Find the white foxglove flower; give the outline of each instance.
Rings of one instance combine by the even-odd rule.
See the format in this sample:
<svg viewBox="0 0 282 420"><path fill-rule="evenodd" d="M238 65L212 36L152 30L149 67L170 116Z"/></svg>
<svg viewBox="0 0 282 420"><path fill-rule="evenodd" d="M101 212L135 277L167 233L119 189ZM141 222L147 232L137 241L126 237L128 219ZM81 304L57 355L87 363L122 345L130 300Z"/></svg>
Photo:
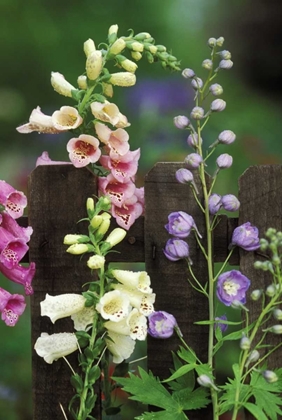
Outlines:
<svg viewBox="0 0 282 420"><path fill-rule="evenodd" d="M52 117L47 115L42 112L40 107L39 106L33 110L30 115L29 122L20 126L16 128L18 132L23 133L30 133L35 131L41 133L47 133L54 134L64 130L60 130L57 128L55 128Z"/></svg>
<svg viewBox="0 0 282 420"><path fill-rule="evenodd" d="M41 310L41 316L48 316L54 324L56 320L70 316L75 313L80 311L84 309L86 300L83 296L78 294L71 293L69 294L63 294L55 296L51 296L47 293L44 301L40 302Z"/></svg>
<svg viewBox="0 0 282 420"><path fill-rule="evenodd" d="M116 269L112 271L113 276L121 283L126 286L131 288L135 286L137 290L143 293L152 293L152 288L151 290L150 285L151 283L150 278L146 271L142 271L136 272L125 270L120 270Z"/></svg>
<svg viewBox="0 0 282 420"><path fill-rule="evenodd" d="M50 335L46 333L41 333L41 336L37 340L35 344L34 348L37 354L41 357L43 357L46 362L50 364L62 357L66 356L72 353L78 349L78 345L76 336L72 333L59 333Z"/></svg>
<svg viewBox="0 0 282 420"><path fill-rule="evenodd" d="M55 111L52 115L52 121L55 128L60 131L64 131L76 128L82 124L83 120L76 109L74 107L66 106L62 106L59 110Z"/></svg>
<svg viewBox="0 0 282 420"><path fill-rule="evenodd" d="M113 103L106 101L103 103L95 101L96 102L92 102L90 106L92 114L94 115L94 117L104 122L108 122L114 126L119 122L119 108Z"/></svg>
<svg viewBox="0 0 282 420"><path fill-rule="evenodd" d="M121 284L117 284L113 286L117 292L118 291L123 295L128 297L131 306L138 309L143 315L147 316L153 312L154 311L154 307L153 305L155 301L156 296L155 293L147 294L140 292L134 288L130 288L125 286Z"/></svg>
<svg viewBox="0 0 282 420"><path fill-rule="evenodd" d="M96 305L96 309L101 315L104 319L113 321L117 322L127 317L131 309L129 299L127 295L122 293L118 290L114 290L106 293L100 300L98 304Z"/></svg>
<svg viewBox="0 0 282 420"><path fill-rule="evenodd" d="M113 357L113 362L117 364L121 363L124 360L130 357L134 350L135 346L135 340L134 340L130 337L125 335L121 335L111 331L109 331L108 334L109 340L105 340L108 348L111 353L112 353Z"/></svg>
<svg viewBox="0 0 282 420"><path fill-rule="evenodd" d="M93 324L93 320L95 312L95 310L93 306L91 307L85 307L80 311L76 313L74 313L71 317L74 323L74 327L76 331L87 331L91 328Z"/></svg>
<svg viewBox="0 0 282 420"><path fill-rule="evenodd" d="M77 90L74 86L69 83L61 73L57 72L51 72L51 84L56 92L64 96L68 97L72 97L72 93L71 92L72 90L77 91Z"/></svg>
<svg viewBox="0 0 282 420"><path fill-rule="evenodd" d="M118 322L108 321L104 323L104 327L109 331L117 334L129 336L134 340L139 339L137 340L145 341L147 334L147 321L146 317L142 314L135 308L130 312L127 318L122 320Z"/></svg>

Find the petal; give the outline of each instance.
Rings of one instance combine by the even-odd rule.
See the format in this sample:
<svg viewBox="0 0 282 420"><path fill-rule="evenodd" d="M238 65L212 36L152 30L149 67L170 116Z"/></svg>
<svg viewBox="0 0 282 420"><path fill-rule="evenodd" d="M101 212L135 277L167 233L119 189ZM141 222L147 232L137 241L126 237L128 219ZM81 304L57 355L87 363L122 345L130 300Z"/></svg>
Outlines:
<svg viewBox="0 0 282 420"><path fill-rule="evenodd" d="M95 311L94 307L84 307L84 309L72 315L71 318L73 321L75 330L80 331L87 331L92 327Z"/></svg>
<svg viewBox="0 0 282 420"><path fill-rule="evenodd" d="M127 295L121 293L117 290L113 290L115 291L108 292L101 298L99 302L96 306L97 311L101 313L101 315L104 319L108 319L112 321L117 322L128 316L130 309L130 304Z"/></svg>
<svg viewBox="0 0 282 420"><path fill-rule="evenodd" d="M75 313L80 311L85 308L85 303L86 299L81 295L72 293L63 294L56 296L51 296L47 293L44 301L40 302L41 312L41 316L48 316L53 323L58 319L70 316Z"/></svg>
<svg viewBox="0 0 282 420"><path fill-rule="evenodd" d="M118 364L122 362L124 360L129 358L133 352L135 347L135 340L128 336L118 334L110 331L108 334L110 340L105 340L107 344L108 350L112 353L113 357L113 362Z"/></svg>
<svg viewBox="0 0 282 420"><path fill-rule="evenodd" d="M54 360L58 360L60 358L72 353L78 349L78 345L76 336L72 333L59 333L50 335L46 333L42 333L40 337L36 341L34 348L36 352L39 356L44 358L47 363L52 364Z"/></svg>
<svg viewBox="0 0 282 420"><path fill-rule="evenodd" d="M65 131L76 128L82 124L83 120L76 109L72 107L66 106L62 106L61 108L53 113L51 118L54 126L58 131Z"/></svg>
<svg viewBox="0 0 282 420"><path fill-rule="evenodd" d="M75 167L83 167L89 164L89 163L93 163L98 161L101 155L101 151L99 148L99 141L95 137L88 135L81 135L77 138L70 139L67 145L67 150L69 153L69 157L71 161Z"/></svg>
<svg viewBox="0 0 282 420"><path fill-rule="evenodd" d="M53 121L51 116L46 115L42 113L40 108L39 106L33 110L31 114L29 119L29 123L20 126L16 128L18 132L23 133L29 133L35 131L39 132L40 133L52 133L50 134L59 133L57 132L61 131L54 127Z"/></svg>

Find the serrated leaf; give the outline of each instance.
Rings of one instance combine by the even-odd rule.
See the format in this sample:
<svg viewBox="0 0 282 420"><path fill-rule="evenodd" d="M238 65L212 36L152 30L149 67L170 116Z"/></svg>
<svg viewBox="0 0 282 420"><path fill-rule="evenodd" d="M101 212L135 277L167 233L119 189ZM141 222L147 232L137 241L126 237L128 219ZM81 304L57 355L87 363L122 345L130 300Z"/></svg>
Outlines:
<svg viewBox="0 0 282 420"><path fill-rule="evenodd" d="M244 406L256 419L261 420L269 420L269 418L265 416L265 415L263 412L257 405L250 403L248 403L248 402L244 404Z"/></svg>
<svg viewBox="0 0 282 420"><path fill-rule="evenodd" d="M154 377L151 372L148 373L139 366L139 371L140 377L129 373L129 378L113 377L113 379L122 385L122 389L130 394L131 394L130 399L138 401L146 405L151 405L165 409L171 411L177 412L179 408L177 402L173 400L172 396L167 389L163 386L158 378Z"/></svg>
<svg viewBox="0 0 282 420"><path fill-rule="evenodd" d="M277 414L281 415L282 412L279 406L282 406L282 401L280 397L281 391L281 380L273 383L268 383L259 372L253 372L251 376L251 380L250 385L252 390L252 394L258 407L263 411L270 420L277 420Z"/></svg>
<svg viewBox="0 0 282 420"><path fill-rule="evenodd" d="M195 364L197 360L196 354L191 350L184 349L183 347L180 347L180 349L177 353L178 356L186 362L188 363Z"/></svg>
<svg viewBox="0 0 282 420"><path fill-rule="evenodd" d="M208 389L203 387L200 387L191 392L191 390L187 389L183 389L174 393L173 392L173 397L179 404L182 408L182 410L193 410L200 409L206 407L210 402L210 398L209 400L210 393Z"/></svg>
<svg viewBox="0 0 282 420"><path fill-rule="evenodd" d="M146 412L140 416L134 418L137 420L187 420L187 416L182 412L183 413L171 413L167 411L160 411L156 412Z"/></svg>

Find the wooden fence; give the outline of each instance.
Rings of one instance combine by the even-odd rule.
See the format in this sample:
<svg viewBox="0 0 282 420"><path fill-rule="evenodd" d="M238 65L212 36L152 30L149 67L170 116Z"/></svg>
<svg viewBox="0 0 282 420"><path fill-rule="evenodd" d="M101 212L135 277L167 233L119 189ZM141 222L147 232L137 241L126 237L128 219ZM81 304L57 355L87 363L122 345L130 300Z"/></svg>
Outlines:
<svg viewBox="0 0 282 420"><path fill-rule="evenodd" d="M77 169L70 165L38 166L29 177L28 196L28 224L35 229L30 242L29 261L35 261L37 269L33 283L34 294L31 298L32 336L32 347L42 332L52 333L64 331L73 331L70 319L59 320L53 326L48 317L40 317L40 301L44 300L46 292L52 295L64 293L80 293L82 284L90 280L90 271L79 257L66 253L66 246L62 244L64 236L69 233L85 233L86 224L76 222L86 215L85 205L86 199L97 192L96 178L86 169ZM181 210L193 215L200 233L203 233L205 228L203 217L196 204L189 186L178 183L175 179L175 171L183 165L179 163L158 163L145 177L145 216L138 219L128 232L126 239L117 248L121 253L109 253L112 262L144 262L151 278L153 290L157 294L155 309L170 312L176 317L185 339L204 361L206 356L208 331L206 327L193 325L195 321L208 319L208 301L192 289L187 281L187 270L185 262L181 261L173 263L167 260L162 251L169 236L164 228L169 212ZM274 227L282 231L282 166L278 165L250 167L239 180L239 199L241 203L239 219L221 216L214 233L214 262L222 262L226 257L233 230L237 225L249 221L258 227L262 237L267 227ZM59 401L67 411L68 402L73 395L69 380L70 370L64 361L60 360L49 365L33 351L32 359L33 397L33 420L60 420L62 416L59 406ZM148 337L148 368L161 378L165 378L169 376L172 363L170 351L178 348L179 340L174 336L167 340L159 340ZM252 280L252 289L264 288L269 281L267 274L253 269L253 261L259 257L252 252L236 251L232 256L230 263L239 266L243 273ZM189 243L196 276L204 283L207 281L206 263L192 235ZM189 419L211 419L209 411L189 413ZM248 306L252 320L257 317L258 306L249 299ZM282 359L282 349L279 355L275 354L270 366L275 366L275 360ZM68 357L74 367L77 363L77 355L73 354ZM99 404L93 415L101 420L101 408ZM268 337L274 340L281 336L272 336Z"/></svg>

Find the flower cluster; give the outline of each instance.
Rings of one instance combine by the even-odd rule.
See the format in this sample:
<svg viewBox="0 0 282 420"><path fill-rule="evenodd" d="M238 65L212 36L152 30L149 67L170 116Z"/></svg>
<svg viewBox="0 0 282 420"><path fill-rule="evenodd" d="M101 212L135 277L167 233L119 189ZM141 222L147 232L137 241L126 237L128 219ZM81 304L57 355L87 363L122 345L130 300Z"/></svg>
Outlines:
<svg viewBox="0 0 282 420"><path fill-rule="evenodd" d="M0 181L0 272L10 280L23 286L27 296L33 293L31 283L35 273L35 263L32 262L28 267L21 266L20 262L29 249L27 244L33 231L31 227L20 227L16 219L22 216L27 203L26 196L21 192L14 189L11 185L4 181ZM17 322L20 315L24 312L26 305L24 296L19 294L12 294L0 287L0 310L2 320L9 326L14 326Z"/></svg>
<svg viewBox="0 0 282 420"><path fill-rule="evenodd" d="M135 64L144 56L151 63L159 61L163 67L173 70L179 70L179 63L173 55L169 53L163 45L155 45L155 41L149 33L143 32L136 35L131 31L130 35L118 37L118 25L112 25L108 32L108 44L103 43L103 49L97 49L92 39L85 40L83 48L86 57L85 64L85 72L77 77L77 87L69 83L61 73L51 72L51 84L56 92L77 102L76 107L65 105L51 115L44 115L39 106L32 111L28 123L21 125L16 129L21 133L29 133L35 131L41 133L56 134L69 131L73 134L66 146L71 163L78 168L91 165L94 171L99 177L99 194L110 197L112 205L111 212L121 227L128 229L143 212L144 204L144 197L143 188L136 188L135 181L140 155L140 149L130 151L129 140L129 135L125 128L130 126L126 116L121 113L117 105L110 101L114 94L114 86L129 87L136 83L135 71L139 65ZM37 164L60 164L66 162L55 162L50 159L47 152L43 152L42 156L37 160ZM111 71L106 67L111 63L120 68L121 72ZM130 53L130 58L126 58L126 53Z"/></svg>

